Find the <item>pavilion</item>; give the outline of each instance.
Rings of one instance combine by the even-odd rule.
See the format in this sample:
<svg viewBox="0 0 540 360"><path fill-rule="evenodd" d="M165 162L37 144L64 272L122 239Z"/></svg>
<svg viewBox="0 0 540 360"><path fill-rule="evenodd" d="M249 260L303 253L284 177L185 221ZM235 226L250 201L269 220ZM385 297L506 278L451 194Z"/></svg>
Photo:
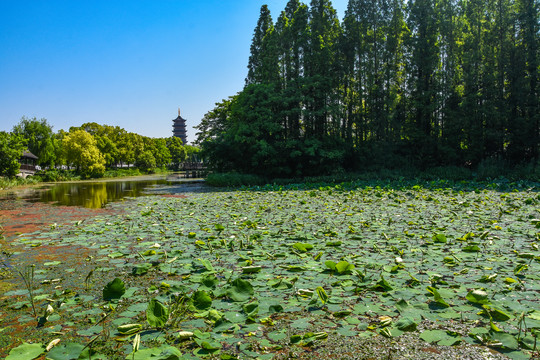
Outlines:
<svg viewBox="0 0 540 360"><path fill-rule="evenodd" d="M36 171L36 160L39 158L26 149L21 156L19 160L20 166L20 170L18 175L17 176L24 178L34 175Z"/></svg>

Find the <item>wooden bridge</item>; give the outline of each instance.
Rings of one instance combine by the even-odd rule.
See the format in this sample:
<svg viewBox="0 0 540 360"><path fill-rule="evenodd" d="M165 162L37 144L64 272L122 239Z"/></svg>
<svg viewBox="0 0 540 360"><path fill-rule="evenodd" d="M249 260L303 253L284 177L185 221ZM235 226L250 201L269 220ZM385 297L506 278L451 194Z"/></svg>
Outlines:
<svg viewBox="0 0 540 360"><path fill-rule="evenodd" d="M208 170L205 164L201 162L185 162L181 164L180 170L185 172L184 174L185 178L201 178L206 176L208 172Z"/></svg>

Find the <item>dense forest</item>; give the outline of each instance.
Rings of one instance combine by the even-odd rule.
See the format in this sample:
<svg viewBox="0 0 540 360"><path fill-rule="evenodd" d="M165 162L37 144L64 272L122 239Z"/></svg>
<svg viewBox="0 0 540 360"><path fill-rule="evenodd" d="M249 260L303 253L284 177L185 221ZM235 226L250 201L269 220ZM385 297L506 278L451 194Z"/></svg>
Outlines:
<svg viewBox="0 0 540 360"><path fill-rule="evenodd" d="M168 167L177 170L181 163L188 158L197 158L198 148L183 144L179 137L161 138L151 138L129 132L119 126L102 125L95 123L86 123L78 127L71 127L68 132L61 130L56 133L46 119L27 118L23 117L10 133L0 131L0 176L14 177L18 172L20 164L18 160L26 149L38 157L37 165L48 172L40 176L45 176L45 180L57 180L57 168L67 167L72 168L76 174L84 178L102 177L107 169L114 169L118 167L129 167L134 166L145 173L158 168L164 168Z"/></svg>
<svg viewBox="0 0 540 360"><path fill-rule="evenodd" d="M224 100L205 116L198 127L197 141L211 166L220 171L235 171L274 177L293 177L341 171L361 171L368 168L410 168L423 169L442 166L476 168L487 162L507 166L539 163L540 93L539 69L540 63L539 0L351 0L341 23L329 0L312 0L309 6L297 0L290 0L275 22L266 6L262 6L253 37L245 87L241 92Z"/></svg>

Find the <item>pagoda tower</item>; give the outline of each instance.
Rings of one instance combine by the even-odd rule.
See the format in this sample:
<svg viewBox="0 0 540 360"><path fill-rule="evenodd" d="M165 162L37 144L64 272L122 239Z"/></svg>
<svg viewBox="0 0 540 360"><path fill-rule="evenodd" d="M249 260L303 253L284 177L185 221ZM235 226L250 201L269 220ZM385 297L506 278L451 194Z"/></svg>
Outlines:
<svg viewBox="0 0 540 360"><path fill-rule="evenodd" d="M186 123L186 119L182 118L180 115L180 107L178 110L178 117L175 119L173 119L173 136L178 137L181 139L184 145L187 144L187 136Z"/></svg>

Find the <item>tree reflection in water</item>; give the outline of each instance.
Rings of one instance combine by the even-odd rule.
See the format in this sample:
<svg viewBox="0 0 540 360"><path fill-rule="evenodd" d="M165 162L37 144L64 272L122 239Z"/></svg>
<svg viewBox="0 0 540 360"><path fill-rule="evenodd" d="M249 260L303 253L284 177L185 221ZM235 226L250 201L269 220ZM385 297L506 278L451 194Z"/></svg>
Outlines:
<svg viewBox="0 0 540 360"><path fill-rule="evenodd" d="M169 181L163 179L161 180L135 181L88 182L72 183L63 183L54 185L50 189L41 192L36 200L42 202L52 202L59 205L74 206L82 206L88 208L101 208L109 202L118 201L127 197L135 197L145 195L144 190L149 187L161 185L170 185Z"/></svg>

